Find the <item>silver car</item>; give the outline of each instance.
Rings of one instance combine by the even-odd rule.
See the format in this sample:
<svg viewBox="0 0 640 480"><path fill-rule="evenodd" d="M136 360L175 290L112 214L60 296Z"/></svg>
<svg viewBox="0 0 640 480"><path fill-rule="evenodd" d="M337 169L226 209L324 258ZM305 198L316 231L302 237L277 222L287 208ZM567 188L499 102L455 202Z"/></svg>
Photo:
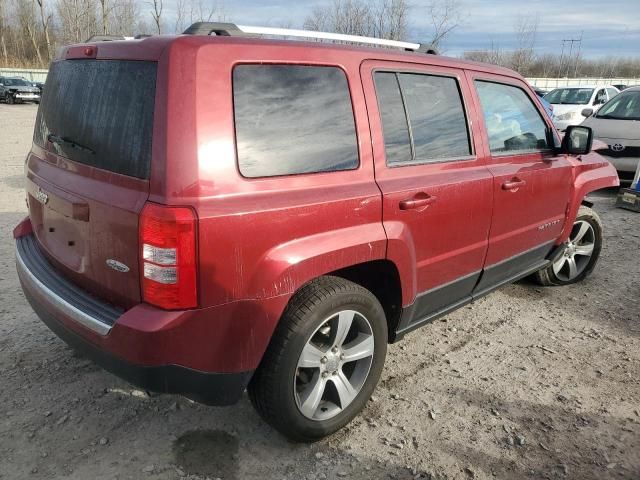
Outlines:
<svg viewBox="0 0 640 480"><path fill-rule="evenodd" d="M592 108L587 108L582 111L582 115L589 117L581 124L592 128L595 138L607 144L608 149L598 151L607 158L617 169L621 180L632 180L640 161L640 87L631 87L626 89L604 105L595 114Z"/></svg>

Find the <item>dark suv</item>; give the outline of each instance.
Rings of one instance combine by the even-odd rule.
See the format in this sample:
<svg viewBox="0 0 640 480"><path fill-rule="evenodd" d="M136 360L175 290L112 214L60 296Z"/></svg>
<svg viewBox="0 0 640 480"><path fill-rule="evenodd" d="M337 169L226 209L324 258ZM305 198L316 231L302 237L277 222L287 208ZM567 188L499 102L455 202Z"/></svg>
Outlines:
<svg viewBox="0 0 640 480"><path fill-rule="evenodd" d="M9 104L21 103L28 102L39 103L41 96L41 89L26 80L22 78L10 77L0 77L0 99Z"/></svg>
<svg viewBox="0 0 640 480"><path fill-rule="evenodd" d="M423 53L417 44L379 41L385 48L245 37L261 30L200 23L183 35L77 45L62 50L51 65L25 169L29 216L15 228L18 273L26 296L39 316L54 332L110 371L145 389L181 394L209 405L236 403L246 388L261 417L293 440L312 441L343 427L363 408L381 375L387 346L409 332L508 283L532 274L544 285L565 285L582 280L594 269L602 244L602 225L584 197L593 190L619 185L615 169L591 149L591 129L571 126L562 142L534 92L518 74L506 69Z"/></svg>

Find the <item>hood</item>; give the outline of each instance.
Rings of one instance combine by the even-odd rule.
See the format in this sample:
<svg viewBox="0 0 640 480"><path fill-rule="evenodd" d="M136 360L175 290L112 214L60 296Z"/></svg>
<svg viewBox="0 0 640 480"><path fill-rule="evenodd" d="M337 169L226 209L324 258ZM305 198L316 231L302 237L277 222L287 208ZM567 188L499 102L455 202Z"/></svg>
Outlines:
<svg viewBox="0 0 640 480"><path fill-rule="evenodd" d="M587 105L565 104L552 104L554 116L558 116L570 112L576 112L580 113L584 108L591 108Z"/></svg>
<svg viewBox="0 0 640 480"><path fill-rule="evenodd" d="M584 126L592 127L594 133L594 137L605 141L608 139L620 139L640 141L640 121L630 120L625 120L603 119L593 116L586 119L583 123Z"/></svg>

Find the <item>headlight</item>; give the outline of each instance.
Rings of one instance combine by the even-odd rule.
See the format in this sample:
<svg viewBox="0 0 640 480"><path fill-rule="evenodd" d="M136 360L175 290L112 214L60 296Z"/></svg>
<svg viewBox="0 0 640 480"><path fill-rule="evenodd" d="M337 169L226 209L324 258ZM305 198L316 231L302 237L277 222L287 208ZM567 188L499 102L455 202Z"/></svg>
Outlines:
<svg viewBox="0 0 640 480"><path fill-rule="evenodd" d="M576 112L573 111L558 115L556 117L557 120L569 120L573 119L576 115L577 112Z"/></svg>

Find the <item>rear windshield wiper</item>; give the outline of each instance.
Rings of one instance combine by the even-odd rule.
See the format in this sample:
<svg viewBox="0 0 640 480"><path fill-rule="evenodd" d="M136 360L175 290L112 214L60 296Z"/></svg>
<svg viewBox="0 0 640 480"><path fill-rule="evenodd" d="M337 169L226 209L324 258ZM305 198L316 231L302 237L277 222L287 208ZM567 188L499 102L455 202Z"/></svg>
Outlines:
<svg viewBox="0 0 640 480"><path fill-rule="evenodd" d="M60 145L68 145L78 150L88 152L86 153L95 154L95 151L74 141L64 137L53 134L49 134L47 137L47 140L52 143Z"/></svg>

